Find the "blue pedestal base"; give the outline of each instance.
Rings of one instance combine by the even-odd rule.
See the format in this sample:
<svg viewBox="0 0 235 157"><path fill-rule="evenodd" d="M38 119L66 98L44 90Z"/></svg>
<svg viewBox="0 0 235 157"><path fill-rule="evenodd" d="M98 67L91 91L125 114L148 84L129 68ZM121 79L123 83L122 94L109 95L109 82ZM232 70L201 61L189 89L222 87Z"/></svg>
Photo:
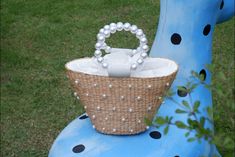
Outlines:
<svg viewBox="0 0 235 157"><path fill-rule="evenodd" d="M145 132L138 135L128 136L121 136L105 135L98 132L92 128L91 122L89 118L85 113L70 123L60 134L55 141L49 153L49 157L198 157L200 156L211 157L214 155L218 155L217 151L214 145L210 145L205 140L200 143L196 142L187 142L187 140L184 136L184 133L182 129L170 128L168 135L163 135L162 131L152 127Z"/></svg>

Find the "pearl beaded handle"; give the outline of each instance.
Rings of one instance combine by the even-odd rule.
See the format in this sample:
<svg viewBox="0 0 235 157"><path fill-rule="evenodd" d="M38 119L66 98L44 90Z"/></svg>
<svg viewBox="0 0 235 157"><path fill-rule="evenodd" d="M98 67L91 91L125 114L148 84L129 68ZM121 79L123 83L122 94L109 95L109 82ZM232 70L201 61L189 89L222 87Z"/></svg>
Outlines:
<svg viewBox="0 0 235 157"><path fill-rule="evenodd" d="M100 50L105 50L106 53L111 53L111 49L113 49L105 43L105 39L110 37L110 34L114 34L117 31L123 31L121 30L130 31L133 35L134 33L139 40L140 40L140 44L138 48L137 49L133 49L131 53L128 55L131 57L138 53L140 53L140 57L138 58L136 62L131 65L131 69L133 70L137 69L137 66L143 64L144 60L148 55L147 52L149 49L148 45L147 44L147 40L145 34L144 34L142 29L140 29L135 25L131 25L130 23L126 23L124 24L121 22L117 22L119 23L111 23L110 25L106 25L101 29L97 35L97 42L95 45L96 50L94 53L94 55L98 62L99 63L101 64L103 68L107 68L108 67L108 63L104 62L104 58L102 56L102 51Z"/></svg>

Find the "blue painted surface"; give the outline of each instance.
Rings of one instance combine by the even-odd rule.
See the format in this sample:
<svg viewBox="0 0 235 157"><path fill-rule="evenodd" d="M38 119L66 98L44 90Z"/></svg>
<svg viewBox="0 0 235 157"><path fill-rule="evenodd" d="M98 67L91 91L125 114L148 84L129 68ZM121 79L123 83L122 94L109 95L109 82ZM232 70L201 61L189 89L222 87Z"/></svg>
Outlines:
<svg viewBox="0 0 235 157"><path fill-rule="evenodd" d="M176 86L185 85L190 75L191 70L199 72L203 69L205 69L205 65L211 63L211 57L212 37L215 25L228 19L234 15L234 0L224 0L222 9L221 7L222 0L165 0L161 0L161 9L159 25L156 37L150 53L151 57L165 57L176 61L179 65L179 71L172 87L176 92ZM157 157L173 157L177 156L184 157L198 157L202 155L207 157L211 157L216 154L219 155L214 145L210 145L207 141L188 143L184 135L186 131L178 129L173 126L171 127L167 136L162 135L159 139L152 138L149 134L153 131L163 132L162 128L156 130L156 128L151 128L147 131L141 134L132 136L118 136L104 135L97 132L93 129L89 118L81 120L77 118L66 127L56 139L49 153L49 157ZM208 106L212 106L212 97L210 91L201 86L192 94L193 101L200 100L202 105L200 106L201 114L207 116L203 109ZM159 108L158 115L163 116L168 115L173 116L175 120L186 120L188 116L175 114L175 110L180 107L168 100ZM171 42L171 38L174 33L180 34L181 42L176 45ZM81 144L85 146L84 152L76 153L72 151L74 147ZM188 96L182 97L177 95L173 98L180 103L183 100L189 100ZM210 73L206 70L206 82L210 83L211 77ZM204 31L205 25L210 25L210 31ZM208 127L213 128L211 124L206 124ZM177 43L178 40L173 40Z"/></svg>

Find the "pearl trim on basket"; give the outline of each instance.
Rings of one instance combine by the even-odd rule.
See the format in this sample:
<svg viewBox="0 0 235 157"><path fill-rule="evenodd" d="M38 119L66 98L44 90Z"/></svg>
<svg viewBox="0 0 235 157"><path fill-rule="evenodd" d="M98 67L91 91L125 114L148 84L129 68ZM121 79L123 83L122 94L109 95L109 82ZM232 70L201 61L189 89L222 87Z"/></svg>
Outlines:
<svg viewBox="0 0 235 157"><path fill-rule="evenodd" d="M97 42L95 45L96 51L95 49L94 56L99 64L101 64L103 68L108 68L108 63L104 61L104 59L102 56L102 51L100 50L104 50L107 53L111 53L111 49L113 49L105 43L105 39L110 37L110 35L118 31L123 31L121 30L129 31L133 34L135 34L138 39L139 39L140 43L139 47L137 49L133 49L131 53L128 55L131 57L135 55L136 54L140 53L140 56L135 63L132 64L131 67L132 70L136 70L138 66L139 65L143 64L144 60L148 55L147 52L149 49L148 45L147 44L148 42L145 34L144 34L142 29L139 29L136 25L132 25L129 23L125 23L120 22L116 23L112 23L108 25L106 25L102 28L100 29L98 34L97 35Z"/></svg>

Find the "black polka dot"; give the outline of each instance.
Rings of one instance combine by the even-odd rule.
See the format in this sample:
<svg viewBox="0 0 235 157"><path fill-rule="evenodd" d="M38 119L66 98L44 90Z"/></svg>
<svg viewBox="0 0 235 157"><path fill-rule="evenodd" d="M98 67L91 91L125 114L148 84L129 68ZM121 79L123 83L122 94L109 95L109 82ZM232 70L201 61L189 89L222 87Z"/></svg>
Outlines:
<svg viewBox="0 0 235 157"><path fill-rule="evenodd" d="M152 137L154 139L160 139L161 137L161 133L157 131L153 131L149 134L151 138Z"/></svg>
<svg viewBox="0 0 235 157"><path fill-rule="evenodd" d="M85 146L81 144L78 145L74 147L73 147L72 151L75 153L80 153L84 151L85 150Z"/></svg>
<svg viewBox="0 0 235 157"><path fill-rule="evenodd" d="M177 93L180 97L184 97L187 96L187 92L179 89L178 88ZM187 88L182 86L182 89L183 87L186 91L187 89Z"/></svg>
<svg viewBox="0 0 235 157"><path fill-rule="evenodd" d="M203 69L202 69L199 74L204 82L205 78L206 80L206 71Z"/></svg>
<svg viewBox="0 0 235 157"><path fill-rule="evenodd" d="M209 24L205 26L203 32L203 33L206 37L210 32L211 28L211 25Z"/></svg>
<svg viewBox="0 0 235 157"><path fill-rule="evenodd" d="M80 117L78 118L82 120L88 118L88 116L86 115L84 115Z"/></svg>
<svg viewBox="0 0 235 157"><path fill-rule="evenodd" d="M222 10L224 6L224 0L222 0L221 4L220 5L220 10Z"/></svg>
<svg viewBox="0 0 235 157"><path fill-rule="evenodd" d="M175 156L173 157L180 157L177 155Z"/></svg>
<svg viewBox="0 0 235 157"><path fill-rule="evenodd" d="M181 36L179 34L175 33L171 36L171 42L175 45L179 45L181 41Z"/></svg>

